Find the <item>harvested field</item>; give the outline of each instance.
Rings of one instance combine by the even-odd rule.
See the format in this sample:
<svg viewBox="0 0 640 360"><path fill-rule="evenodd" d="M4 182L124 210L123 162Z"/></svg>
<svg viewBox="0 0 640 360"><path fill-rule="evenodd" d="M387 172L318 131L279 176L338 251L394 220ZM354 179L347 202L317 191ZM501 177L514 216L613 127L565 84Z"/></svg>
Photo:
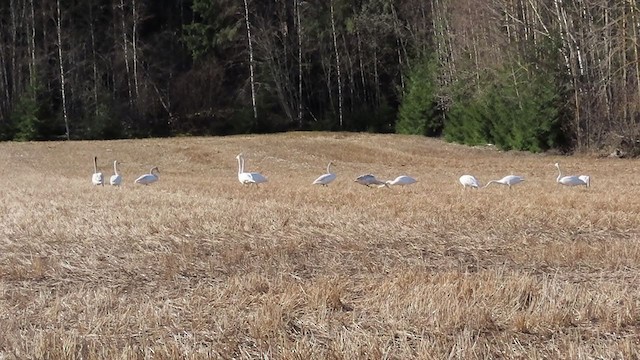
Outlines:
<svg viewBox="0 0 640 360"><path fill-rule="evenodd" d="M635 160L537 155L455 145L421 137L338 133L290 133L273 135L82 142L0 143L0 328L0 359L206 359L210 358L315 359L502 358L535 359L640 358L640 181ZM405 188L368 188L352 182L358 175L370 172L386 180L406 173L420 182ZM463 190L458 176L472 173L484 183L514 173L527 179L511 189L496 185L481 190ZM94 154L108 182L116 158L125 182L121 188L91 185ZM235 154L245 153L247 170L262 172L270 181L258 187L239 184ZM556 185L556 161L568 175L591 175L591 188ZM327 187L310 185L332 159L337 180ZM158 165L161 179L151 186L133 185L133 180Z"/></svg>

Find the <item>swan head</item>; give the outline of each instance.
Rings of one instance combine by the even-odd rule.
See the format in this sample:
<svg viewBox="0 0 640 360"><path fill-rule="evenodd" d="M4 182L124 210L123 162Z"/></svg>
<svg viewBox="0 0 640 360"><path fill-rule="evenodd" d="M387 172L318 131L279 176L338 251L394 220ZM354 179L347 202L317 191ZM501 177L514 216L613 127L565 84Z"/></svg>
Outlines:
<svg viewBox="0 0 640 360"><path fill-rule="evenodd" d="M150 173L153 173L154 171L158 173L160 173L158 168L159 167L155 166L151 169Z"/></svg>
<svg viewBox="0 0 640 360"><path fill-rule="evenodd" d="M554 165L555 167L559 168L559 163L556 162Z"/></svg>

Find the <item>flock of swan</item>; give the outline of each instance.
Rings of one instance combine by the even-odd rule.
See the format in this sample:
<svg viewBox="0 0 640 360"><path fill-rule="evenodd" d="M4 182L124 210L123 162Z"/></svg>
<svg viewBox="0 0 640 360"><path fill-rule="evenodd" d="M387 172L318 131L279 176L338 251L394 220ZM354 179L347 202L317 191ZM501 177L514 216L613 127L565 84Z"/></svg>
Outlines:
<svg viewBox="0 0 640 360"><path fill-rule="evenodd" d="M556 182L561 185L568 186L581 186L590 187L590 175L568 176L563 176L559 163L554 164L558 171L558 175ZM506 185L510 188L515 185L525 181L524 177L515 175L507 175L501 179L489 181L483 188L485 188L492 184ZM481 187L479 180L471 175L463 175L459 178L459 182L463 185L463 189L470 188L475 188L477 189Z"/></svg>
<svg viewBox="0 0 640 360"><path fill-rule="evenodd" d="M372 174L364 174L356 178L353 182L369 187L373 185L380 187L403 186L415 184L418 180L406 175L400 175L393 180L383 181L378 179ZM266 177L258 172L246 172L244 155L241 153L236 156L238 164L238 179L241 184L245 185L254 184L257 186L268 181ZM558 171L557 183L566 186L581 186L590 187L590 175L568 176L563 176L559 163L554 163ZM492 184L496 184L508 186L509 188L525 181L524 177L516 175L507 175L501 179L489 181L483 188L485 188ZM159 180L159 172L158 167L152 167L149 173L141 176L134 180L134 184L149 185ZM315 185L327 186L337 178L337 175L330 170L334 162L329 162L327 166L326 173L320 176L311 183ZM468 187L477 189L481 188L480 181L475 177L471 175L463 175L458 179L464 190ZM98 171L97 161L97 157L94 157L94 172L92 175L92 184L97 185L105 185L103 173ZM113 163L114 175L110 176L109 184L115 186L120 186L122 183L122 178L117 169L118 162L116 159Z"/></svg>
<svg viewBox="0 0 640 360"><path fill-rule="evenodd" d="M157 167L153 167L148 174L142 175L135 180L133 184L139 184L148 185L155 182L159 179L159 171ZM105 184L104 179L103 173L98 171L97 160L97 155L94 159L94 172L92 175L92 185L99 185L103 186ZM116 159L113 163L113 167L114 175L110 176L109 184L113 186L120 186L122 183L122 176L118 172L117 168L118 162Z"/></svg>

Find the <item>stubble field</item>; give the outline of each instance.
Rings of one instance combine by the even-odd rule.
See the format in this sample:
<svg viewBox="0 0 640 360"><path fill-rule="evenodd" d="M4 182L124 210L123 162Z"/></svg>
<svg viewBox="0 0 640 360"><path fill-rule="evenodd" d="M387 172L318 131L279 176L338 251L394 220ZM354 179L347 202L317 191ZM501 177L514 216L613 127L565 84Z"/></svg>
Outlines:
<svg viewBox="0 0 640 360"><path fill-rule="evenodd" d="M88 142L0 143L0 359L170 359L245 358L278 359L368 359L581 358L632 359L640 357L640 182L635 161L511 153L453 145L421 137L361 134L293 133L274 135ZM525 176L526 182L510 189L496 185L479 191L463 191L457 179L462 174L474 174L484 183L512 173ZM368 188L352 182L357 175L370 172L386 180L405 173L420 181L408 188ZM94 154L108 180L114 159L120 160L124 184L121 188L91 186ZM235 156L239 151L246 155L246 170L262 172L270 182L257 188L239 184ZM555 184L557 160L568 174L591 174L592 188L566 188ZM309 184L324 171L329 160L334 160L337 180L326 189ZM133 180L154 165L160 167L160 181L150 186L133 186Z"/></svg>

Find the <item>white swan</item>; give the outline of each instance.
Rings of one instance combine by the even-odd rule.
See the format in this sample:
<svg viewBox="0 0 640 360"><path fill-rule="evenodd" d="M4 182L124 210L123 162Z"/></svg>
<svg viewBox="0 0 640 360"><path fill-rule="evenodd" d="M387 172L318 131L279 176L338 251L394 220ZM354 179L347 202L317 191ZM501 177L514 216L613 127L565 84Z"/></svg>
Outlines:
<svg viewBox="0 0 640 360"><path fill-rule="evenodd" d="M159 176L158 175L159 171L158 167L153 167L148 174L145 174L137 178L134 182L134 184L139 184L148 185L155 182L159 180Z"/></svg>
<svg viewBox="0 0 640 360"><path fill-rule="evenodd" d="M558 163L554 163L559 172L557 179L557 183L567 186L579 186L583 185L587 187L589 186L590 180L587 175L577 176L562 176L562 172Z"/></svg>
<svg viewBox="0 0 640 360"><path fill-rule="evenodd" d="M507 185L510 189L512 185L515 185L524 181L525 181L524 177L515 175L508 175L499 180L493 180L487 183L483 188L487 188L490 184L495 183L503 185Z"/></svg>
<svg viewBox="0 0 640 360"><path fill-rule="evenodd" d="M391 181L391 180L385 182L386 185L391 186L396 185L400 186L404 186L413 184L417 182L417 180L409 176L403 175L401 175Z"/></svg>
<svg viewBox="0 0 640 360"><path fill-rule="evenodd" d="M115 174L110 177L110 184L114 186L118 186L121 185L122 179L122 177L118 174L117 167L117 160L113 162L114 173Z"/></svg>
<svg viewBox="0 0 640 360"><path fill-rule="evenodd" d="M474 188L478 189L480 186L480 182L474 176L470 175L463 175L459 178L459 182L463 185L463 190L465 190L467 186L468 187Z"/></svg>
<svg viewBox="0 0 640 360"><path fill-rule="evenodd" d="M92 184L95 185L104 185L104 178L102 172L98 172L97 161L97 156L95 156L94 159L94 172L92 175Z"/></svg>
<svg viewBox="0 0 640 360"><path fill-rule="evenodd" d="M238 179L240 183L245 184L254 184L258 187L258 184L268 182L267 178L261 174L257 172L244 172L244 158L242 152L236 156L238 163Z"/></svg>
<svg viewBox="0 0 640 360"><path fill-rule="evenodd" d="M377 185L388 186L386 183L375 178L375 176L371 174L366 174L358 177L353 181L356 182L362 185L364 185L368 187L371 185Z"/></svg>
<svg viewBox="0 0 640 360"><path fill-rule="evenodd" d="M333 163L329 161L327 168L327 173L324 174L319 177L315 180L314 180L312 184L320 185L325 186L332 182L336 179L336 174L332 173L330 168Z"/></svg>

